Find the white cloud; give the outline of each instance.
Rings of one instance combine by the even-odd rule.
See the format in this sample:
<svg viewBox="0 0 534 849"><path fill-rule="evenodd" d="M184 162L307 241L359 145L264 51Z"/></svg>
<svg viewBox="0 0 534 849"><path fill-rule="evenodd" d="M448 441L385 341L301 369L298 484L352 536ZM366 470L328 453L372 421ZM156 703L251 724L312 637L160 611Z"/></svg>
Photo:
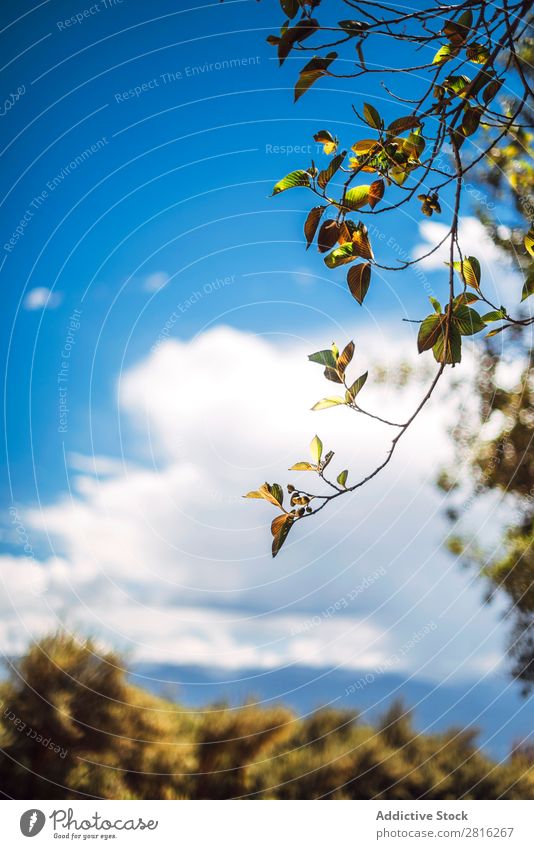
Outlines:
<svg viewBox="0 0 534 849"><path fill-rule="evenodd" d="M150 274L144 279L143 285L145 290L150 292L154 292L158 291L166 286L170 279L168 273L163 271L158 271Z"/></svg>
<svg viewBox="0 0 534 849"><path fill-rule="evenodd" d="M486 230L479 220L471 215L460 218L459 235L459 242L462 252L466 256L472 255L477 257L481 263L484 292L499 306L502 302L511 308L520 302L522 283L509 258L489 237ZM416 245L412 251L413 257L423 256L446 236L449 226L436 220L425 220L420 223L419 230L422 242ZM445 265L449 260L449 241L447 238L443 245L435 252L421 260L420 266L429 270L440 270L446 273Z"/></svg>
<svg viewBox="0 0 534 849"><path fill-rule="evenodd" d="M56 308L62 301L62 294L58 292L52 292L48 287L36 287L28 292L23 302L24 308L31 311L35 310Z"/></svg>
<svg viewBox="0 0 534 849"><path fill-rule="evenodd" d="M332 469L350 468L352 480L362 477L386 454L390 430L344 408L312 413L309 406L336 387L325 382L320 368L308 362L306 355L322 345L317 340L277 346L258 336L220 327L187 342L168 340L122 377L118 393L125 426L134 423L140 465L102 458L70 457L75 472L69 494L51 504L21 510L21 519L35 549L49 540L54 548L43 563L21 557L0 559L7 590L12 596L0 627L0 645L25 644L27 632L39 632L62 621L131 649L134 657L216 665L269 667L290 663L370 668L385 661L422 626L433 620L439 627L407 655L403 665L427 678L462 677L486 667L495 653L497 612L480 606L480 587L440 550L445 526L439 516L441 502L432 481L448 448L443 428L448 415L443 388L409 431L389 467L370 485L295 527L277 560L271 560L268 524L275 513L268 504L242 500L241 494L266 480L310 484L312 480L285 470L295 461L306 458L310 438L318 431L327 449L336 450ZM352 372L356 377L377 359L393 370L399 358L408 359L405 342L387 328L359 335ZM404 390L373 385L372 371L361 401L369 409L402 420L425 391L419 383ZM350 595L363 579L382 565L385 575L331 616L324 611ZM19 579L30 571L38 576L39 594L20 595ZM303 630L301 624L318 615L321 624ZM411 327L403 326L412 351Z"/></svg>

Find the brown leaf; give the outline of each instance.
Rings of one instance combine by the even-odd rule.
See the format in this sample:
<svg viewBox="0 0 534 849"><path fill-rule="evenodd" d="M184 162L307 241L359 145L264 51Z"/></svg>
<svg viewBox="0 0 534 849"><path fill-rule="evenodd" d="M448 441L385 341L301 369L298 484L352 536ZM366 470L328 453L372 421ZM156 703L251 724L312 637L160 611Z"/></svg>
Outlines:
<svg viewBox="0 0 534 849"><path fill-rule="evenodd" d="M324 222L320 227L317 240L318 250L322 253L324 253L332 248L338 240L340 231L340 226L338 222L333 219L331 219Z"/></svg>
<svg viewBox="0 0 534 849"><path fill-rule="evenodd" d="M385 188L385 182L381 179L379 179L371 183L369 191L369 198L368 202L372 210L376 205L382 198L384 194Z"/></svg>
<svg viewBox="0 0 534 849"><path fill-rule="evenodd" d="M351 293L361 306L369 288L371 276L371 267L369 263L363 263L350 268L347 275L347 281Z"/></svg>

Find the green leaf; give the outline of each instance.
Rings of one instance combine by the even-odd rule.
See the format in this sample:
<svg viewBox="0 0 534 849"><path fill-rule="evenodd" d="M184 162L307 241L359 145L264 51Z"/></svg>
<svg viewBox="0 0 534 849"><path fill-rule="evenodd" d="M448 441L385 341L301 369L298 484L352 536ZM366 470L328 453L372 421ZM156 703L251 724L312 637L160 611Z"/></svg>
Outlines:
<svg viewBox="0 0 534 849"><path fill-rule="evenodd" d="M273 559L277 555L284 543L294 522L294 517L288 514L285 514L281 516L275 517L271 524L271 532L273 536L272 549L272 553Z"/></svg>
<svg viewBox="0 0 534 849"><path fill-rule="evenodd" d="M457 261L453 263L454 269L459 272L465 284L479 290L481 275L480 263L477 258L472 256L470 256L463 259L463 261Z"/></svg>
<svg viewBox="0 0 534 849"><path fill-rule="evenodd" d="M348 271L347 278L348 285L351 293L361 306L369 288L371 276L371 266L369 262L355 265Z"/></svg>
<svg viewBox="0 0 534 849"><path fill-rule="evenodd" d="M446 332L446 326L444 322L437 340L432 349L436 361L440 363L455 364L461 362L461 335L451 322L448 335L447 346L445 346Z"/></svg>
<svg viewBox="0 0 534 849"><path fill-rule="evenodd" d="M476 302L480 300L478 296L471 292L465 291L455 297L453 303L453 308L457 305L468 305Z"/></svg>
<svg viewBox="0 0 534 849"><path fill-rule="evenodd" d="M263 499L277 507L281 507L283 502L283 491L279 484L273 484L272 486L267 483L262 484L258 490L247 493L244 497L249 498Z"/></svg>
<svg viewBox="0 0 534 849"><path fill-rule="evenodd" d="M364 372L348 389L345 398L347 403L352 403L355 399L358 394L363 387L366 381L368 376L368 372Z"/></svg>
<svg viewBox="0 0 534 849"><path fill-rule="evenodd" d="M323 446L323 444L319 437L316 435L313 439L310 445L310 449L312 458L317 465L319 465L321 461Z"/></svg>
<svg viewBox="0 0 534 849"><path fill-rule="evenodd" d="M295 170L287 175L277 183L275 185L272 192L272 196L276 195L286 190L296 187L303 187L310 186L310 176L308 172L304 170Z"/></svg>
<svg viewBox="0 0 534 849"><path fill-rule="evenodd" d="M333 353L331 349L326 349L312 354L307 357L312 362L314 362L335 369L337 364L336 360Z"/></svg>
<svg viewBox="0 0 534 849"><path fill-rule="evenodd" d="M356 250L355 246L351 241L340 246L325 256L324 261L327 266L332 269L344 264L351 262L356 259L359 255Z"/></svg>
<svg viewBox="0 0 534 849"><path fill-rule="evenodd" d="M342 207L347 210L352 211L357 210L364 206L369 200L370 185L363 185L350 189L345 193L345 197L342 201Z"/></svg>
<svg viewBox="0 0 534 849"><path fill-rule="evenodd" d="M534 293L534 268L529 271L527 275L524 285L523 285L521 301L525 300Z"/></svg>
<svg viewBox="0 0 534 849"><path fill-rule="evenodd" d="M270 487L271 494L278 504L281 506L283 505L283 501L284 495L282 487L278 483L273 483Z"/></svg>
<svg viewBox="0 0 534 849"><path fill-rule="evenodd" d="M319 174L317 181L320 188L324 189L341 165L347 153L342 152L332 159L327 169L322 170Z"/></svg>
<svg viewBox="0 0 534 849"><path fill-rule="evenodd" d="M316 411L339 405L344 405L345 401L342 397L338 396L330 396L332 397L327 397L316 403L311 409Z"/></svg>
<svg viewBox="0 0 534 849"><path fill-rule="evenodd" d="M454 76L451 76L444 80L444 85L449 92L458 96L461 97L463 93L467 88L471 82L470 78L465 75L458 75Z"/></svg>
<svg viewBox="0 0 534 849"><path fill-rule="evenodd" d="M337 365L337 369L340 375L343 375L347 367L350 363L353 357L355 348L354 342L350 341L343 350L338 360Z"/></svg>
<svg viewBox="0 0 534 849"><path fill-rule="evenodd" d="M379 130L383 127L383 122L377 110L370 104L364 103L363 108L363 115L364 119L368 125L375 129Z"/></svg>
<svg viewBox="0 0 534 849"><path fill-rule="evenodd" d="M433 347L440 336L442 326L445 321L445 315L434 313L425 318L421 324L419 329L417 342L419 354Z"/></svg>
<svg viewBox="0 0 534 849"><path fill-rule="evenodd" d="M442 310L441 305L434 297L430 296L429 295L429 300L431 304L434 308L437 314L441 314Z"/></svg>
<svg viewBox="0 0 534 849"><path fill-rule="evenodd" d="M341 486L345 488L348 475L348 470L342 470L337 477L337 483Z"/></svg>
<svg viewBox="0 0 534 849"><path fill-rule="evenodd" d="M526 249L531 256L534 257L534 227L531 227L527 233L524 238L524 244Z"/></svg>
<svg viewBox="0 0 534 849"><path fill-rule="evenodd" d="M304 471L318 471L318 465L313 465L306 461L298 462L289 468L289 470Z"/></svg>
<svg viewBox="0 0 534 849"><path fill-rule="evenodd" d="M453 322L454 326L461 335L473 335L485 328L485 323L476 311L466 306L460 305L453 310Z"/></svg>
<svg viewBox="0 0 534 849"><path fill-rule="evenodd" d="M446 44L441 46L434 56L433 60L433 64L438 64L443 63L457 56L459 52L459 47L455 47L450 44Z"/></svg>
<svg viewBox="0 0 534 849"><path fill-rule="evenodd" d="M294 101L297 102L304 93L320 78L325 75L327 70L330 65L339 55L335 52L331 52L325 57L314 56L302 69L295 87L294 96Z"/></svg>
<svg viewBox="0 0 534 849"><path fill-rule="evenodd" d="M309 248L313 240L318 226L323 213L327 207L325 206L318 206L311 209L304 225L304 233L307 243L306 249Z"/></svg>
<svg viewBox="0 0 534 849"><path fill-rule="evenodd" d="M497 321L502 320L506 318L506 313L502 310L494 310L496 311L491 311L482 316L482 321L486 323L491 323Z"/></svg>
<svg viewBox="0 0 534 849"><path fill-rule="evenodd" d="M416 130L410 133L408 137L404 142L402 147L402 151L412 158L415 159L419 159L425 148L426 144L425 140L420 133L420 128L417 128Z"/></svg>

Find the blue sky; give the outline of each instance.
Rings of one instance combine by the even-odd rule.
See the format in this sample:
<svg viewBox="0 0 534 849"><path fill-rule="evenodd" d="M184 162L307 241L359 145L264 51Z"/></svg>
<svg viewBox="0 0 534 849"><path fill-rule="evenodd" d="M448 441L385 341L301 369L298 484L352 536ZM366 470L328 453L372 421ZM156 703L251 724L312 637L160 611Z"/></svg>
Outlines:
<svg viewBox="0 0 534 849"><path fill-rule="evenodd" d="M389 119L400 115L376 82L320 85L294 106L295 61L280 68L264 37L278 28L281 17L274 3L245 0L186 7L162 0L148 7L136 2L80 4L50 1L2 8L4 98L13 100L3 117L2 355L5 366L4 500L17 509L4 517L2 571L8 595L1 650L16 651L31 637L56 624L97 633L141 659L238 667L297 664L371 669L386 661L421 628L437 623L400 663L399 670L424 677L499 675L505 631L497 609L480 608L482 587L443 552L442 501L431 484L439 463L449 455L444 433L451 414L444 392L382 480L292 541L273 564L267 554L269 509L239 501L242 492L280 473L301 456L317 428L362 469L384 451L384 433L346 420L329 410L318 423L308 409L324 390L320 374L306 363L306 352L356 336L361 363L395 365L413 354L414 328L401 317L421 318L428 307L420 278L410 273L377 279L362 309L347 294L344 271L327 272L319 255L304 250L302 226L309 199L298 190L270 200L272 185L288 171L309 165L310 156L275 149L307 145L321 163L311 136L326 126L348 146L364 135L349 106L370 99ZM411 252L442 232L440 223L422 222L417 205L394 217L380 216L382 260ZM407 409L421 391L414 385L401 392L371 388L370 400ZM335 616L322 614L382 566L388 573ZM446 288L440 257L424 266L423 282L438 295ZM463 231L490 261L496 259L466 207ZM302 628L318 614L322 625ZM65 20L88 11L68 27Z"/></svg>

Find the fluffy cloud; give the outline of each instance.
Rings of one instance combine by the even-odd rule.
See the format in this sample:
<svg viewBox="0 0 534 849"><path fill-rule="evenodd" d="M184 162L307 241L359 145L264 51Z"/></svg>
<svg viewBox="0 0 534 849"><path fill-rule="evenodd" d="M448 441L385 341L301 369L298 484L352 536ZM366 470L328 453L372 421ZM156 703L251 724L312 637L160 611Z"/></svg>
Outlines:
<svg viewBox="0 0 534 849"><path fill-rule="evenodd" d="M22 542L21 529L35 547L47 539L52 547L47 559L36 560L31 546L25 557L3 558L1 565L7 593L0 638L3 648L21 648L29 635L58 624L95 633L130 651L134 658L233 667L272 667L299 662L308 665L371 668L385 662L421 628L433 622L436 627L403 658L399 666L428 678L469 675L496 665L495 645L501 642L496 612L480 607L480 590L440 548L445 529L433 480L447 449L443 431L448 415L443 388L406 435L389 467L372 483L295 528L278 559L271 560L268 524L275 513L268 504L241 500L242 493L266 480L304 481L303 473L287 473L287 466L306 457L308 443L316 431L335 453L332 468L350 468L353 480L364 476L385 456L391 436L389 429L346 409L311 412L310 405L329 391L319 367L308 363L306 354L317 348L317 340L280 345L254 335L219 327L188 342L168 340L122 377L118 389L125 430L133 428L131 451L137 459L71 457L71 487L67 496L43 507L22 509L12 534ZM377 360L393 370L407 348L384 328L358 337L354 369L355 377ZM372 383L365 390L365 407L402 420L425 391L418 382L402 390ZM379 568L381 576L360 592L358 588Z"/></svg>
<svg viewBox="0 0 534 849"><path fill-rule="evenodd" d="M498 304L505 303L511 307L519 302L521 298L522 281L514 269L509 257L492 241L483 225L476 217L467 216L460 219L459 234L459 243L464 254L476 256L480 260L485 293ZM423 256L447 235L448 226L436 220L427 220L420 223L419 230L422 242L413 248L413 257ZM449 262L449 244L447 239L439 249L421 261L421 267L430 270L444 270L444 264Z"/></svg>

